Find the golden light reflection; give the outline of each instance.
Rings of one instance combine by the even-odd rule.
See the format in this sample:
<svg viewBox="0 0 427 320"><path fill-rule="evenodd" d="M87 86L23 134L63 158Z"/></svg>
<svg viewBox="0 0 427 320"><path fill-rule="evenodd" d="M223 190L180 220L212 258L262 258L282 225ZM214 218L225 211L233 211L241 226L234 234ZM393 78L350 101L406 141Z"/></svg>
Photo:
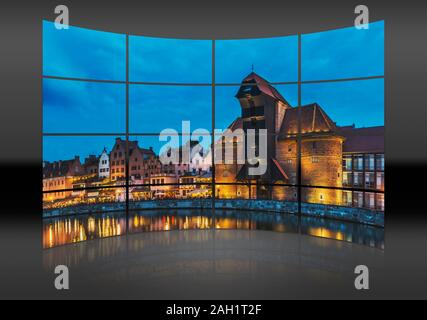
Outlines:
<svg viewBox="0 0 427 320"><path fill-rule="evenodd" d="M195 229L205 229L210 228L211 222L211 218L203 216L186 216L182 217L176 216L165 216L149 217L135 215L131 218L133 222L130 226L130 231L133 232L156 231L182 230Z"/></svg>
<svg viewBox="0 0 427 320"><path fill-rule="evenodd" d="M88 228L89 232L93 233L95 230L95 219L92 217L91 216L88 220Z"/></svg>
<svg viewBox="0 0 427 320"><path fill-rule="evenodd" d="M309 228L308 230L308 234L314 236L331 239L340 240L344 240L345 238L343 233L339 231L333 231L325 228L319 227L317 228Z"/></svg>
<svg viewBox="0 0 427 320"><path fill-rule="evenodd" d="M139 224L139 221L138 216L134 216L133 223L135 228L138 228Z"/></svg>
<svg viewBox="0 0 427 320"><path fill-rule="evenodd" d="M124 229L125 219L121 218L106 216L99 217L89 216L90 217L59 218L52 222L45 224L43 234L43 248L49 248L64 244L75 243L92 239L121 235Z"/></svg>
<svg viewBox="0 0 427 320"><path fill-rule="evenodd" d="M105 214L49 219L44 222L43 233L43 248L49 248L64 244L75 243L92 239L116 236L126 233L126 216L121 213L107 213ZM149 232L154 231L209 229L213 227L213 220L211 216L197 215L187 215L183 216L174 214L158 214L134 213L129 218L129 233ZM215 228L219 230L230 230L234 229L249 230L269 230L277 232L297 232L298 229L293 219L288 220L269 220L269 215L261 215L257 218L251 217L215 216ZM352 242L352 241L365 243L371 246L382 248L383 244L371 231L366 233L366 237L361 233L353 234L342 231L342 227L334 228L320 226L322 227L308 227L304 233L318 237Z"/></svg>

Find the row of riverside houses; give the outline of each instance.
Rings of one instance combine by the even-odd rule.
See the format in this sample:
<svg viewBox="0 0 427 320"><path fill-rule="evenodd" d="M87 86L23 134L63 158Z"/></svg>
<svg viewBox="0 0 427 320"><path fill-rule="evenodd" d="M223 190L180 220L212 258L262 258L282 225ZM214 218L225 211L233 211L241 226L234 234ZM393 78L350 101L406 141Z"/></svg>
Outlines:
<svg viewBox="0 0 427 320"><path fill-rule="evenodd" d="M72 198L82 198L89 195L99 196L99 192L87 192L83 189L90 187L115 186L124 186L126 179L126 140L116 137L115 144L109 153L105 147L100 155L89 155L82 164L79 156L69 160L62 160L51 162L43 161L43 200L50 202ZM148 197L188 196L190 192L196 193L194 189L201 189L187 184L194 182L207 182L211 180L211 154L205 154L202 148L197 152L191 152L190 164L162 164L160 160L151 147L147 149L139 147L138 141L129 141L129 176L131 185L153 185L152 187L142 186L137 186L130 188L135 198ZM165 184L172 184L187 183L186 187L179 188L171 186L159 186ZM198 143L191 140L190 145L191 151ZM199 190L199 194L208 195L207 189ZM124 200L124 192L118 195L119 200Z"/></svg>

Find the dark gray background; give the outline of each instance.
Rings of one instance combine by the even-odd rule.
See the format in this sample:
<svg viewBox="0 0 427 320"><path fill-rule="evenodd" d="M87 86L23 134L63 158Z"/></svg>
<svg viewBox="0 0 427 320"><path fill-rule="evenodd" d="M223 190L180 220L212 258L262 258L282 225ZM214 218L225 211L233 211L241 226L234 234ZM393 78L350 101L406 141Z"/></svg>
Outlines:
<svg viewBox="0 0 427 320"><path fill-rule="evenodd" d="M386 105L386 247L385 256L386 270L376 278L378 297L405 298L427 298L427 238L424 182L427 175L426 88L427 62L426 23L427 3L419 1L306 1L250 1L120 1L101 1L10 1L1 3L0 20L1 83L0 88L0 163L2 204L0 230L0 281L0 297L42 298L52 286L51 281L42 271L41 226L41 69L42 19L54 20L54 7L59 4L66 4L70 10L70 24L94 29L143 35L192 38L231 38L276 36L325 30L352 25L354 18L354 7L358 4L369 5L371 21L385 19L386 31L386 62L385 77Z"/></svg>

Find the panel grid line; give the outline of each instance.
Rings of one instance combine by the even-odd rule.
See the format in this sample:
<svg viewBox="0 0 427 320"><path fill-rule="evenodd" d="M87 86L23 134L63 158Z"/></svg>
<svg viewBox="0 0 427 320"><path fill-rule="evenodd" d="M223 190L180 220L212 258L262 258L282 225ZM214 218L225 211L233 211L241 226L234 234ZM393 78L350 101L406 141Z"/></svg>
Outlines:
<svg viewBox="0 0 427 320"><path fill-rule="evenodd" d="M130 159L129 150L129 36L130 35L126 34L126 139L125 162L125 169L126 193L125 200L126 206L125 204L126 212L126 235L129 231L129 171L129 157Z"/></svg>
<svg viewBox="0 0 427 320"><path fill-rule="evenodd" d="M65 77L61 76L42 75L42 79L52 79L66 81L74 81L102 83L121 84L139 85L156 86L202 86L209 87L213 85L213 83L196 83L184 82L180 83L172 82L151 82L147 81L145 82L113 80L94 79L86 78ZM273 86L276 85L298 85L299 83L304 84L313 84L320 83L337 82L360 81L378 79L384 79L386 75L374 75L370 76L352 77L344 78L322 79L309 80L285 81L268 82L266 83ZM215 83L215 86L241 86L243 83L235 83L232 82L228 83ZM248 83L244 86L256 86L256 83Z"/></svg>
<svg viewBox="0 0 427 320"><path fill-rule="evenodd" d="M211 143L211 167L212 167L211 171L212 179L211 183L212 205L212 212L213 228L215 231L216 222L215 216L216 186L216 181L215 158L215 105L216 100L215 97L216 92L215 89L215 64L216 60L215 53L215 40L212 40L212 92L211 96L212 100L212 116L211 114L212 127L211 136L212 134Z"/></svg>
<svg viewBox="0 0 427 320"><path fill-rule="evenodd" d="M298 104L297 109L298 107L297 118L297 186L298 184L297 190L298 212L298 232L301 233L301 220L302 208L301 210L302 204L302 187L301 189L302 180L301 175L302 175L301 152L302 143L301 130L301 107L302 103L301 80L302 67L301 56L301 49L302 45L301 34L298 34Z"/></svg>

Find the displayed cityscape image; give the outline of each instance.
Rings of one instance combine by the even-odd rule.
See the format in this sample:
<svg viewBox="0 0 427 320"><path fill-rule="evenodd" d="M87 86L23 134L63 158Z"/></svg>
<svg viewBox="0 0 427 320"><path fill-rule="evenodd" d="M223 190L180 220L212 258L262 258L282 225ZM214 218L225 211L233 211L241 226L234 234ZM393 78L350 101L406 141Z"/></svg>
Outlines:
<svg viewBox="0 0 427 320"><path fill-rule="evenodd" d="M280 232L302 232L308 235L358 243L384 249L385 174L384 149L384 25L382 21L370 23L366 29L351 27L306 34L269 38L208 40L172 39L120 34L82 28L56 29L53 22L43 21L43 247L48 248L69 243L136 232L164 231L176 229L259 229ZM162 161L172 153L178 154L178 161ZM263 166L267 169L255 175L252 169ZM165 130L169 130L168 139L160 139ZM254 144L250 143L250 132L255 132ZM239 153L243 150L246 157L239 162Z"/></svg>

